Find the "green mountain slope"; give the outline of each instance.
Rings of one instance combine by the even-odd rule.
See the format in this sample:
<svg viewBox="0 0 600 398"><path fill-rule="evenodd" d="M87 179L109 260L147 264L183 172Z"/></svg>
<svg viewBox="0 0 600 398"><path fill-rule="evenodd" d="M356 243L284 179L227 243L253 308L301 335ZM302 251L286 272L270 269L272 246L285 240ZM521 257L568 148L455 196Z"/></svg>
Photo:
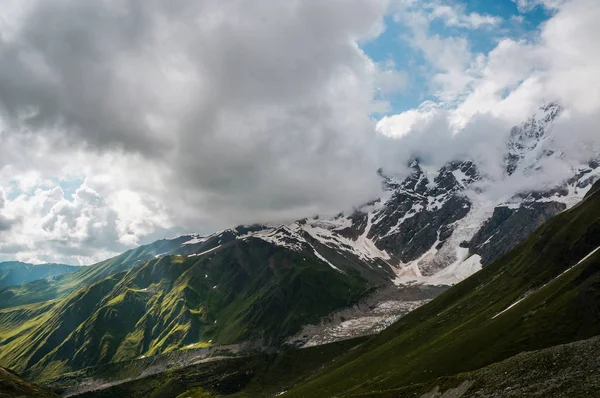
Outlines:
<svg viewBox="0 0 600 398"><path fill-rule="evenodd" d="M593 338L530 352L524 352L505 360L477 370L397 389L386 390L376 394L367 394L363 397L382 398L409 397L431 397L435 392L448 394L454 392L453 398L497 397L508 398L535 397L543 398L552 397L587 398L597 396L600 389L600 358L597 354L600 349L600 337Z"/></svg>
<svg viewBox="0 0 600 398"><path fill-rule="evenodd" d="M68 273L81 269L81 267L62 264L56 264L52 263L46 264L37 264L37 265L15 261L11 261L7 262L0 262L0 288L12 285L19 285L36 280L45 278L49 278Z"/></svg>
<svg viewBox="0 0 600 398"><path fill-rule="evenodd" d="M591 337L600 333L600 250L595 251L600 245L600 192L596 192L576 207L555 217L510 253L446 292L428 304L416 310L305 384L285 394L286 397L369 396L387 390L480 368L510 357L523 351L529 351Z"/></svg>
<svg viewBox="0 0 600 398"><path fill-rule="evenodd" d="M275 344L307 323L316 322L333 310L353 304L377 286L349 266L343 273L327 265L312 252L297 252L256 239L232 240L209 253L197 256L169 255L154 259L75 291L64 299L9 308L0 311L0 363L38 379L43 379L72 370L98 364L167 352L181 348L248 341Z"/></svg>
<svg viewBox="0 0 600 398"><path fill-rule="evenodd" d="M58 398L59 396L23 379L14 373L10 371L0 367L0 398L23 398L27 397L36 398Z"/></svg>

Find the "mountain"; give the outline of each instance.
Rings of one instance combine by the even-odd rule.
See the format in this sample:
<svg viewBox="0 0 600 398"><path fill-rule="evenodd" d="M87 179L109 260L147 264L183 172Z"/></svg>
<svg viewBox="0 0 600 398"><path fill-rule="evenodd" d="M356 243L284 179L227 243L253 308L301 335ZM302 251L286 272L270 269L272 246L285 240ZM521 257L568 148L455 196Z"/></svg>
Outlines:
<svg viewBox="0 0 600 398"><path fill-rule="evenodd" d="M395 396L407 385L430 382L438 378L475 370L510 357L524 351L534 351L557 345L590 338L600 334L600 289L600 193L596 192L577 206L554 217L513 250L471 277L453 287L429 303L412 312L381 333L317 375L313 379L284 395L290 397L318 396L354 397Z"/></svg>
<svg viewBox="0 0 600 398"><path fill-rule="evenodd" d="M552 122L560 113L560 106L549 104L525 124L512 130L507 140L502 177L490 177L474 160L456 159L436 169L417 158L410 162L410 174L404 179L380 172L385 195L347 214L341 213L332 217L313 217L281 225L240 226L204 236L192 235L154 242L69 274L0 289L0 363L39 381L81 368L182 350L222 344L243 343L255 348L278 347L290 342L302 346L376 332L482 268L484 276L502 257L553 216L566 213L588 193L600 175L600 164L594 160L581 162L567 158L553 147ZM572 175L538 188L513 190L514 184L537 174L548 159L566 164ZM357 319L348 319L338 311L363 307ZM314 339L308 327L319 327L319 339ZM503 195L492 194L500 189Z"/></svg>
<svg viewBox="0 0 600 398"><path fill-rule="evenodd" d="M0 262L0 288L12 285L19 285L36 280L46 278L51 279L56 276L76 271L81 267L59 264L50 263L48 264L32 264L15 261L9 261L7 262Z"/></svg>
<svg viewBox="0 0 600 398"><path fill-rule="evenodd" d="M51 398L58 398L59 396L23 379L17 375L10 371L0 367L0 398L19 398L28 397Z"/></svg>

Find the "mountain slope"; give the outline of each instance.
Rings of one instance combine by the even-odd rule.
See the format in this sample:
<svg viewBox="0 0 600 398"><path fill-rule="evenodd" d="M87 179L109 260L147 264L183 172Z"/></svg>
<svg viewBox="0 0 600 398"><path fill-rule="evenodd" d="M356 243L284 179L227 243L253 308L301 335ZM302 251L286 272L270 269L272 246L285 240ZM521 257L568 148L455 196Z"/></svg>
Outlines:
<svg viewBox="0 0 600 398"><path fill-rule="evenodd" d="M58 398L59 396L23 379L12 372L0 367L0 398L23 398L28 397L51 398Z"/></svg>
<svg viewBox="0 0 600 398"><path fill-rule="evenodd" d="M576 207L553 218L513 251L438 297L428 304L414 311L306 384L284 395L288 397L317 396L369 396L374 393L479 368L504 359L526 350L535 350L600 334L600 241L600 193L596 192Z"/></svg>
<svg viewBox="0 0 600 398"><path fill-rule="evenodd" d="M19 285L39 279L50 278L78 270L80 267L61 264L32 264L14 261L8 262L0 262L0 288L12 285Z"/></svg>
<svg viewBox="0 0 600 398"><path fill-rule="evenodd" d="M292 251L253 237L242 240L235 240L200 255L166 255L136 266L131 271L118 273L73 293L63 300L48 304L44 309L32 305L6 309L0 312L0 320L13 321L6 329L4 341L0 341L0 362L39 379L91 365L155 354L199 345L253 341L276 344L308 322L316 322L334 309L351 305L377 286L362 276L348 260L332 258L336 265L317 256L310 246L298 251Z"/></svg>
<svg viewBox="0 0 600 398"><path fill-rule="evenodd" d="M600 337L592 338L530 352L524 352L502 361L477 370L397 389L388 390L378 393L370 393L362 397L379 398L412 397L430 397L435 394L446 394L455 398L467 398L500 397L504 398L537 397L543 398L552 397L586 398L596 396L600 388L600 359L597 355L600 345Z"/></svg>

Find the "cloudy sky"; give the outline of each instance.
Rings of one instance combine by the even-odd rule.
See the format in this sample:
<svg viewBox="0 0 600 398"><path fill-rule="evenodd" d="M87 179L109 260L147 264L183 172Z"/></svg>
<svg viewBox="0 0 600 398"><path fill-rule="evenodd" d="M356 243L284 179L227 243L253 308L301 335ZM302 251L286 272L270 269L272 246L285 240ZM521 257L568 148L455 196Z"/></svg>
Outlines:
<svg viewBox="0 0 600 398"><path fill-rule="evenodd" d="M596 42L600 34L600 3L596 0L286 0L172 0L0 0L0 260L49 261L89 264L139 244L188 232L208 232L239 223L274 222L348 209L379 194L378 166L401 175L409 158L417 155L436 165L458 156L479 157L493 175L498 146L511 126L524 120L544 102L557 100L568 110L561 126L566 142L583 142L587 151L597 145L600 108L600 50ZM581 146L572 145L572 155L583 156Z"/></svg>

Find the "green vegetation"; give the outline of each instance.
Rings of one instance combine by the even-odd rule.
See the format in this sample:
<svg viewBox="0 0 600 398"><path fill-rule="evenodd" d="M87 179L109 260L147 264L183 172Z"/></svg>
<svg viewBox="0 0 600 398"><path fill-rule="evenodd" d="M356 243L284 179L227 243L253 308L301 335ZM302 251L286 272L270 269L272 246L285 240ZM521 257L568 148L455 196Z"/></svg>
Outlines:
<svg viewBox="0 0 600 398"><path fill-rule="evenodd" d="M199 388L193 390L187 391L176 397L179 398L210 398L214 397L214 396L207 392Z"/></svg>
<svg viewBox="0 0 600 398"><path fill-rule="evenodd" d="M44 398L58 398L59 396L36 385L25 380L14 373L1 367L0 370L0 398L23 398L27 397Z"/></svg>
<svg viewBox="0 0 600 398"><path fill-rule="evenodd" d="M446 392L461 386L469 386L463 397L499 397L508 398L537 397L541 398L552 397L586 398L597 396L600 389L600 358L597 354L600 349L600 337L596 337L589 339L552 347L532 352L524 352L501 362L474 371L437 379L424 383L362 396L371 398L420 397L435 390Z"/></svg>

